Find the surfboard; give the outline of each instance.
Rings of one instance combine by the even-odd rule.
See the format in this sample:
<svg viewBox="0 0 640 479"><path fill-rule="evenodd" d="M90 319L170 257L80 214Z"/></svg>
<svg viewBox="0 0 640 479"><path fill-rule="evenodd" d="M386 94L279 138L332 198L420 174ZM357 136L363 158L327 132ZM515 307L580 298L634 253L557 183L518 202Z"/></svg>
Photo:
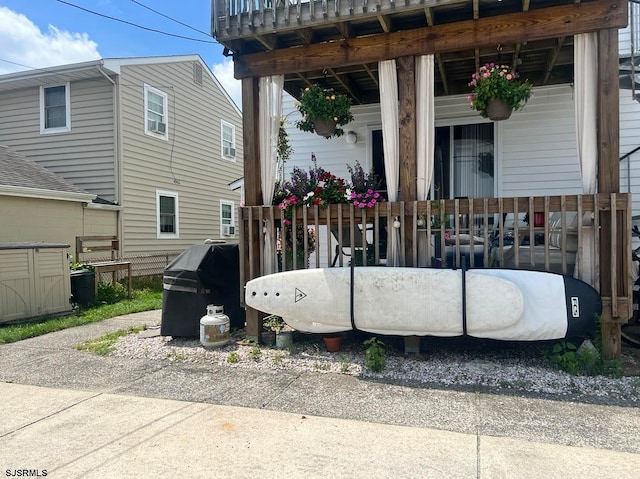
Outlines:
<svg viewBox="0 0 640 479"><path fill-rule="evenodd" d="M545 340L585 334L595 329L595 315L602 311L599 294L585 283L566 276L536 271L495 269L459 270L420 268L360 267L353 270L353 287L350 268L319 268L277 273L250 280L246 285L245 303L255 309L280 316L292 327L303 332L328 333L357 329L377 334L400 335L468 336L507 340Z"/></svg>

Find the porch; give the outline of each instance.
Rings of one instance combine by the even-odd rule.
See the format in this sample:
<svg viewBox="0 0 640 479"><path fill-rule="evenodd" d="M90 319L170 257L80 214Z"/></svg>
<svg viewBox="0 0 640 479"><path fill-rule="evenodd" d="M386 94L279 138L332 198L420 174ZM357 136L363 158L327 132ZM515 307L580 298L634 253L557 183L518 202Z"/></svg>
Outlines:
<svg viewBox="0 0 640 479"><path fill-rule="evenodd" d="M327 209L298 209L293 223L312 226L319 235L318 252L310 257L315 268L338 251L337 265L349 263L332 237L331 226L367 232L372 243L354 253L369 264L368 249L373 248L373 263L381 260L381 238L386 225L398 225L400 266L431 265L431 258L439 258L449 266L460 266L463 257L468 257L468 266L533 268L573 274L574 264L578 264L578 274L584 274L580 261L588 237L594 252L593 270L599 279L594 283L604 300L602 324L604 356L613 357L620 355L620 325L630 317L630 198L620 192L619 151L618 30L628 23L627 1L587 0L576 3L550 0L540 3L515 0L496 2L485 0L408 1L401 5L389 0L284 2L213 0L212 32L234 58L235 78L242 79L246 206L241 212L244 281L263 274L263 228L276 228L284 222L282 213L262 197L268 165L265 145L269 137L261 127L261 79L282 77L285 90L297 98L303 88L316 82L350 96L354 105L380 103L381 63L390 59L396 62L398 121L387 128L400 131L395 151L384 155L398 161L399 183L391 189L399 200L365 211L346 206L331 206ZM582 190L596 195L562 195L576 190L558 189L554 196L426 201L416 188L417 164L423 160L417 149L425 125L417 125L417 107L425 103L418 90L418 59L425 56L433 67L427 85L434 87L428 98L467 93L469 75L483 63L497 60L510 66L536 86L574 84L589 76L595 85L591 131L582 135L590 143L575 154L577 169L584 156L594 156L592 184ZM574 44L577 34L590 34L596 53L592 68L574 67ZM430 220L418 225L420 217L430 218L435 210L450 219L443 229L433 231ZM260 313L247 308L247 334L259 335ZM530 217L543 213L544 222L523 224L518 220L527 212ZM425 149L432 154L433 142Z"/></svg>
<svg viewBox="0 0 640 479"><path fill-rule="evenodd" d="M391 242L386 240L390 229L398 229L400 238L400 266L415 266L457 268L508 268L537 270L573 275L579 278L591 277L598 290L600 284L610 284L610 291L601 291L605 321L630 317L632 305L631 291L628 287L631 263L631 198L629 194L606 194L533 197L487 198L377 203L373 208L358 208L351 204L333 204L324 209L317 206L296 208L291 220L290 231L301 231L303 239L291 242L288 248L274 242L271 251L265 251L263 227L284 236L285 212L276 206L247 206L240 209L241 285L250 279L281 270L347 266L352 262L359 266L383 265L391 255ZM601 251L602 243L612 245L607 251ZM355 241L360 232L364 235L362 243ZM335 232L346 232L350 242L343 241L344 235ZM603 223L609 223L605 231Z"/></svg>

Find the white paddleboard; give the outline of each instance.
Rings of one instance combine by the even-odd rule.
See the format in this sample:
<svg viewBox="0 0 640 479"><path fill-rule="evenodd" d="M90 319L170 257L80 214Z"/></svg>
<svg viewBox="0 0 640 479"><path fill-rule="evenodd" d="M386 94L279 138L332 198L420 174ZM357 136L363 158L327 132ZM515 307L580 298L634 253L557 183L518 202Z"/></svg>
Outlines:
<svg viewBox="0 0 640 479"><path fill-rule="evenodd" d="M457 336L463 334L462 311L462 274L461 270L413 268L365 267L354 270L354 318L357 329L377 334ZM254 279L246 284L246 304L255 309L281 316L292 327L301 331L316 333L338 332L352 329L350 299L350 271L347 267L300 270L274 274ZM482 275L468 270L466 274L467 318L467 334L480 336L489 335L492 331L510 328L517 324L523 316L525 301L519 287L511 281L494 275Z"/></svg>

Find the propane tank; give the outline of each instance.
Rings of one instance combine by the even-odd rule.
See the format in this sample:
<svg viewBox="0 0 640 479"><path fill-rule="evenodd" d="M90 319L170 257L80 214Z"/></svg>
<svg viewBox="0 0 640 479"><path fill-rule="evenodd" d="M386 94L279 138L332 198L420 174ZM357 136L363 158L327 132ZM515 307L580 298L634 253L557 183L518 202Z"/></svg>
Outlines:
<svg viewBox="0 0 640 479"><path fill-rule="evenodd" d="M228 343L230 338L230 321L228 316L224 314L224 309L222 305L207 305L207 314L200 319L200 341L203 346L208 347L219 347Z"/></svg>

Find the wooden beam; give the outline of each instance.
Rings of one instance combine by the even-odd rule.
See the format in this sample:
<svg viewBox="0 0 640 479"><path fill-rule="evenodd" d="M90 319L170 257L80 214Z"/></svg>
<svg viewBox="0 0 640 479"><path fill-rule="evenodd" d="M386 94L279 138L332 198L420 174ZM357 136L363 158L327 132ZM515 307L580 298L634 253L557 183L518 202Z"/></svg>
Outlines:
<svg viewBox="0 0 640 479"><path fill-rule="evenodd" d="M258 41L269 51L277 49L277 38L275 34L267 34L265 35L256 35L255 38Z"/></svg>
<svg viewBox="0 0 640 479"><path fill-rule="evenodd" d="M416 135L416 121L415 117L416 99L415 72L415 58L411 56L397 58L398 91L399 97L399 149L400 165L399 188L401 201L412 201L417 200L417 190ZM405 251L405 266L413 266L412 261L413 239L407 234L403 239ZM406 217L402 220L407 224L411 217ZM412 228L405 228L404 231L409 232Z"/></svg>
<svg viewBox="0 0 640 479"><path fill-rule="evenodd" d="M297 34L299 38L307 44L309 44L313 43L315 38L315 34L311 28L306 28L302 29L296 30L296 34Z"/></svg>
<svg viewBox="0 0 640 479"><path fill-rule="evenodd" d="M335 26L340 33L343 39L348 39L352 37L352 28L350 22L340 22L336 24L335 25Z"/></svg>
<svg viewBox="0 0 640 479"><path fill-rule="evenodd" d="M262 205L261 171L260 162L259 113L259 95L258 78L245 78L242 82L243 128L243 151L245 194L245 205L250 206ZM254 228L252 237L245 240L245 244L254 249L252 252L242 251L246 258L244 276L248 280L253 279L251 272L260 272L260 253L259 248L261 232ZM249 338L258 340L261 332L261 319L258 311L248 307L246 307L246 334ZM253 258L253 264L249 263ZM245 232L249 236L249 231Z"/></svg>
<svg viewBox="0 0 640 479"><path fill-rule="evenodd" d="M598 155L598 189L600 193L618 193L620 188L619 157L619 91L618 68L618 29L607 29L598 32L598 83L598 108L597 131ZM624 251L624 235L619 235L612 240L612 228L615 223L612 215L616 215L616 220L620 220L620 215L615 212L602 212L600 223L600 293L602 297L611 297L613 292L624 293L628 292L629 283L627 265L623 254L612 255L612 251ZM621 331L618 319L629 319L619 317L620 312L615 310L612 303L603 307L601 325L603 355L605 359L619 358L621 353ZM613 283L619 286L613 288ZM612 269L618 273L612 273Z"/></svg>
<svg viewBox="0 0 640 479"><path fill-rule="evenodd" d="M517 42L514 49L512 63L512 69L514 72L517 71L519 64L519 57L522 44L521 42ZM530 0L522 0L522 11L525 12L529 10L530 6Z"/></svg>
<svg viewBox="0 0 640 479"><path fill-rule="evenodd" d="M449 87L446 72L445 65L441 54L435 54L435 59L443 86L443 90L445 95L449 95ZM428 27L434 25L432 9L429 7L425 7L424 9Z"/></svg>
<svg viewBox="0 0 640 479"><path fill-rule="evenodd" d="M390 15L378 15L377 18L384 32L387 33L391 31L392 30L391 19Z"/></svg>
<svg viewBox="0 0 640 479"><path fill-rule="evenodd" d="M370 67L366 65L363 65L365 70L368 74L376 86L378 89L379 87L379 81L377 75L375 75Z"/></svg>
<svg viewBox="0 0 640 479"><path fill-rule="evenodd" d="M544 78L542 83L546 84L550 76L564 42L566 37L559 37L557 46L552 49L549 53L546 64L545 69L545 73Z"/></svg>
<svg viewBox="0 0 640 479"><path fill-rule="evenodd" d="M332 75L340 84L345 90L358 104L362 104L363 102L359 95L352 86L348 79L345 79L341 76L337 74L335 70L330 68L326 70Z"/></svg>
<svg viewBox="0 0 640 479"><path fill-rule="evenodd" d="M328 66L335 67L374 62L386 59L398 58L402 56L452 52L462 50L528 41L533 41L588 32L593 32L605 28L621 28L627 25L628 2L615 0L595 0L588 3L567 5L537 9L521 12L414 29L361 37L340 41L328 42L266 52L238 55L234 63L235 77L239 79L250 77L301 72L324 68Z"/></svg>

